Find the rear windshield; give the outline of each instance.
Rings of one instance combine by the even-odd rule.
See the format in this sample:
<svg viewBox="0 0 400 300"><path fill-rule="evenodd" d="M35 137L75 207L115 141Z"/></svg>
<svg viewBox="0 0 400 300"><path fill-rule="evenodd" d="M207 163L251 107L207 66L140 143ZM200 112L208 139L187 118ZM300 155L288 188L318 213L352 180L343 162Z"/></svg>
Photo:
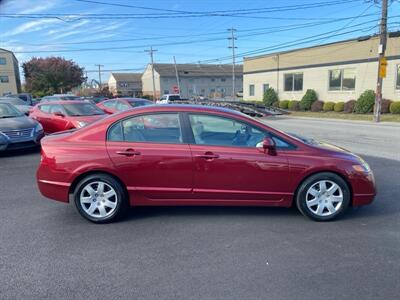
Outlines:
<svg viewBox="0 0 400 300"><path fill-rule="evenodd" d="M79 103L75 104L63 104L63 106L68 116L82 116L99 115L103 115L104 113L103 111L96 106L90 103Z"/></svg>
<svg viewBox="0 0 400 300"><path fill-rule="evenodd" d="M0 103L0 118L9 118L18 117L23 115L18 109L13 106L9 104L4 103Z"/></svg>

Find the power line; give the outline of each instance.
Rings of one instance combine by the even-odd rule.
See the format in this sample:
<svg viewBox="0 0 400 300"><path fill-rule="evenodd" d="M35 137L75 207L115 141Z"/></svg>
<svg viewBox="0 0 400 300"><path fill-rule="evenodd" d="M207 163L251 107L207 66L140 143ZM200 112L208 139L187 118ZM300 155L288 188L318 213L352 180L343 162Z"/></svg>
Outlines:
<svg viewBox="0 0 400 300"><path fill-rule="evenodd" d="M135 45L133 46L121 46L109 47L91 48L69 49L45 50L21 51L16 51L13 53L21 54L26 53L24 54L31 53L64 53L71 52L102 51L113 50L128 49L132 49L145 48L151 45ZM208 42L224 40L226 38L214 38L210 39L195 40L183 41L180 42L178 41L156 44L152 46L158 46L158 47L162 46L179 45ZM356 27L376 21L377 20L371 20L364 22L360 23L347 27L352 28ZM272 32L262 32L262 33L243 35L238 37L246 36L263 35L271 33ZM335 30L327 33L321 34L322 35L330 33L335 32ZM271 31L274 32L279 32L277 31Z"/></svg>
<svg viewBox="0 0 400 300"><path fill-rule="evenodd" d="M212 11L194 12L155 8L132 5L86 0L74 0L76 1L113 6L135 8L168 12L163 14L157 14L153 13L149 14L87 14L36 14L1 14L0 16L10 18L52 18L68 21L87 19L111 19L115 18L134 19L174 18L203 17L240 17L263 18L265 17L250 16L248 15L258 14L290 11L310 9L336 5L346 4L352 2L359 2L362 0L339 0L327 2L318 2L307 4L260 8ZM300 18L303 19L308 20L311 18ZM268 16L269 20L272 17Z"/></svg>
<svg viewBox="0 0 400 300"><path fill-rule="evenodd" d="M102 43L100 44L108 43L127 42L131 41L162 40L167 39L169 40L179 38L193 37L197 37L215 35L224 35L227 33L224 31L219 31L217 32L213 32L201 34L179 35L158 37L138 38L123 39L107 40L100 40L81 42L74 42L52 43L25 43L22 45L33 46L53 46L70 45L93 44ZM236 30L240 33L245 32L255 32L254 34L249 33L240 37L245 37L249 36L267 34L271 33L289 31L306 28L328 24L344 21L349 19L354 20L355 17L347 17L345 18L339 18L327 21L311 22L295 24L279 26L266 27L250 29L240 30ZM369 14L367 15L360 16L362 17L372 16L377 14ZM270 31L259 32L255 31L261 31L263 30L268 30ZM378 21L378 19L370 21ZM20 47L21 43L18 44Z"/></svg>

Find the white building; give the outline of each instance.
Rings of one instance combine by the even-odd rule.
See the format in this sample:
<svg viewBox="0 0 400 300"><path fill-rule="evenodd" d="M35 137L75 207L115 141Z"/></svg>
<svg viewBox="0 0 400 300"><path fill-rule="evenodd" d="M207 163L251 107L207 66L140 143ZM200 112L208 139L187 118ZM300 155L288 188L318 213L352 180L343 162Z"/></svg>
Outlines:
<svg viewBox="0 0 400 300"><path fill-rule="evenodd" d="M262 100L264 91L269 87L275 88L281 100L300 100L307 89L314 89L317 93L320 100L327 101L345 101L358 98L362 92L368 89L375 90L378 76L378 54L379 36L370 36L301 49L274 53L253 57L244 58L244 100ZM392 100L400 100L400 32L395 32L388 35L386 54L387 62L387 74L383 81L383 97Z"/></svg>
<svg viewBox="0 0 400 300"><path fill-rule="evenodd" d="M19 73L18 61L13 53L13 52L0 48L0 96L7 94L15 94L20 92L21 90L20 74Z"/></svg>

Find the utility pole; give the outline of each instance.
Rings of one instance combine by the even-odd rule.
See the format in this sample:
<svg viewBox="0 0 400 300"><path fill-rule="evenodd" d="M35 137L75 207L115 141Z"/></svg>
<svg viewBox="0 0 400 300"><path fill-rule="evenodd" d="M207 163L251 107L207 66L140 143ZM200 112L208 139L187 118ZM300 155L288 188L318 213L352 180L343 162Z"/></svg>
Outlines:
<svg viewBox="0 0 400 300"><path fill-rule="evenodd" d="M153 53L157 51L158 50L153 50L152 46L151 48L150 46L150 50L145 50L146 53L147 51L150 55L151 59L152 75L153 89L153 101L155 102L157 97L156 96L155 78L154 67L154 58Z"/></svg>
<svg viewBox="0 0 400 300"><path fill-rule="evenodd" d="M179 92L179 94L181 94L180 83L179 75L177 67L176 60L175 56L173 56L175 69L177 84Z"/></svg>
<svg viewBox="0 0 400 300"><path fill-rule="evenodd" d="M231 34L231 36L227 39L231 40L231 45L227 48L232 49L232 96L234 102L236 98L236 91L235 93L236 86L235 88L236 83L235 71L235 49L238 47L235 47L235 40L237 40L235 33L237 30L232 27L233 28L228 29L228 33L229 31Z"/></svg>
<svg viewBox="0 0 400 300"><path fill-rule="evenodd" d="M102 86L101 73L101 67L104 67L104 65L98 64L94 65L98 67L99 84L99 90L101 91Z"/></svg>
<svg viewBox="0 0 400 300"><path fill-rule="evenodd" d="M387 63L386 61L385 54L387 39L387 24L388 4L388 0L382 0L382 7L380 27L380 44L378 50L379 57L378 64L378 77L377 82L375 103L374 116L374 122L380 122L381 107L382 97L382 88L383 78L386 77L386 67Z"/></svg>

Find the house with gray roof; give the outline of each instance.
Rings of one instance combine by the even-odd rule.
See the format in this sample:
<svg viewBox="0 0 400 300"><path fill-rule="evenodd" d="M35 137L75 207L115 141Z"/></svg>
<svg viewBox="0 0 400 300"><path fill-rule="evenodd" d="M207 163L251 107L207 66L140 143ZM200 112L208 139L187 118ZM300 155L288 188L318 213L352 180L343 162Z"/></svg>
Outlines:
<svg viewBox="0 0 400 300"><path fill-rule="evenodd" d="M142 94L142 83L141 79L142 73L111 73L108 82L108 86L111 93L115 96L122 96L137 97Z"/></svg>
<svg viewBox="0 0 400 300"><path fill-rule="evenodd" d="M161 97L164 94L171 94L179 92L183 98L205 97L212 98L232 98L232 65L228 64L176 64L179 81L178 85L175 67L175 64L165 64L157 63L153 65L149 63L142 76L142 87L143 95L153 96L153 89L152 70L154 66L154 74L156 94L157 98ZM235 68L235 89L236 93L241 92L243 87L243 66L238 64ZM177 90L178 86L180 86L180 91Z"/></svg>

